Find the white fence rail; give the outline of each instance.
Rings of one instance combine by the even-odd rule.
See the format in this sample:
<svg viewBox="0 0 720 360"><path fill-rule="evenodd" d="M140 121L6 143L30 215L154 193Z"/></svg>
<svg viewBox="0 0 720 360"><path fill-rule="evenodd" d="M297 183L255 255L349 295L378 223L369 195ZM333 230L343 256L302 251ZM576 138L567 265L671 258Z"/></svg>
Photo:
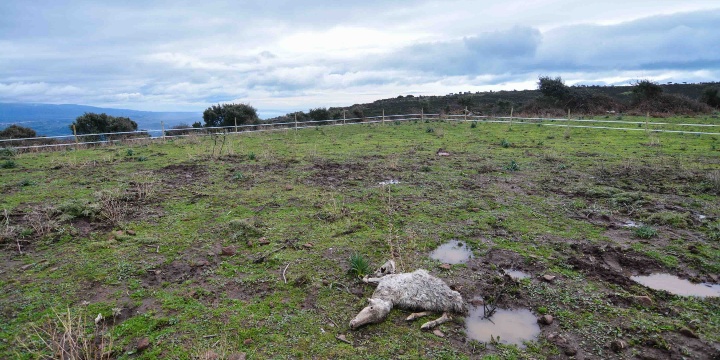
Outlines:
<svg viewBox="0 0 720 360"><path fill-rule="evenodd" d="M153 139L162 139L221 134L301 129L320 126L331 126L380 123L403 121L435 121L442 120L467 122L504 123L518 125L561 126L559 127L632 131L646 131L658 133L676 133L706 135L720 135L720 124L675 123L667 122L633 121L575 118L501 117L470 115L447 115L418 113L414 114L388 115L358 118L304 121L299 122L265 123L245 125L217 127L187 128L176 128L156 130L143 130L128 132L101 133L13 139L0 139L0 148L12 148L18 150L23 150L45 148L58 148L88 145L108 144ZM662 127L693 127L706 129L709 131L662 129ZM627 127L627 125L635 125L638 127ZM613 124L621 126L608 126Z"/></svg>

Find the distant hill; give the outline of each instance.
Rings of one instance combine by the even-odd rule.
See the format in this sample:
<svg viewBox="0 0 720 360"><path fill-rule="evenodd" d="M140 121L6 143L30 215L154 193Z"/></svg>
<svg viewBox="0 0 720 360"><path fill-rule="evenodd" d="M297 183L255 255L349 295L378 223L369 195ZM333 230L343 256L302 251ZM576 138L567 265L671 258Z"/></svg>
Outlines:
<svg viewBox="0 0 720 360"><path fill-rule="evenodd" d="M462 92L436 96L399 95L398 97L378 100L371 103L359 104L343 107L328 108L331 117L342 118L341 112L347 110L347 117L357 117L359 113L366 117L373 116L380 116L384 111L386 115L397 114L420 113L421 109L428 113L441 113L460 114L466 107L475 114L492 115L501 115L508 114L511 108L517 110L542 95L538 90L507 90L503 91L477 92ZM683 95L695 100L699 99L704 89L708 87L720 87L720 81L695 84L662 84L663 92L667 94ZM625 103L630 102L632 86L574 86L570 88L584 91L590 93L606 95ZM285 115L267 121L292 121L292 114ZM299 114L298 120L309 120L308 114Z"/></svg>
<svg viewBox="0 0 720 360"><path fill-rule="evenodd" d="M138 129L145 130L160 130L163 121L166 129L179 124L191 124L197 121L202 122L202 113L184 112L155 112L124 109L104 108L80 105L66 104L61 105L45 104L13 103L0 103L0 129L15 124L31 128L36 131L38 135L50 136L69 135L73 133L68 127L78 117L87 112L104 113L114 116L121 116L128 117L138 123Z"/></svg>

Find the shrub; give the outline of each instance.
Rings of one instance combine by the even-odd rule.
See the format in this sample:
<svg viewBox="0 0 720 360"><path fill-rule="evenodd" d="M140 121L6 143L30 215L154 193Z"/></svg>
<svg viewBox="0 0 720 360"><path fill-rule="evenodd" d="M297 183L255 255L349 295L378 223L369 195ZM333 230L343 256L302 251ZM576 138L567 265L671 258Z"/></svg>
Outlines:
<svg viewBox="0 0 720 360"><path fill-rule="evenodd" d="M518 171L519 169L519 165L514 161L516 160L511 160L511 162L503 168L506 170L511 171Z"/></svg>
<svg viewBox="0 0 720 360"><path fill-rule="evenodd" d="M17 164L12 160L7 160L2 163L0 163L0 168L7 169L11 169L17 167Z"/></svg>
<svg viewBox="0 0 720 360"><path fill-rule="evenodd" d="M653 99L658 97L664 92L661 86L656 83L649 80L640 80L635 83L632 92L635 97L637 101L648 100Z"/></svg>
<svg viewBox="0 0 720 360"><path fill-rule="evenodd" d="M720 88L714 87L709 87L704 89L700 99L700 101L712 107L720 108Z"/></svg>
<svg viewBox="0 0 720 360"><path fill-rule="evenodd" d="M501 147L505 148L509 148L512 145L508 140L504 139L500 142Z"/></svg>
<svg viewBox="0 0 720 360"><path fill-rule="evenodd" d="M248 104L217 104L206 109L203 114L203 119L206 127L229 126L233 126L237 123L238 125L247 124L257 124L259 120L256 109Z"/></svg>
<svg viewBox="0 0 720 360"><path fill-rule="evenodd" d="M635 236L639 238L648 239L657 236L657 230L650 226L646 225L642 225L642 226L635 228L633 232Z"/></svg>
<svg viewBox="0 0 720 360"><path fill-rule="evenodd" d="M0 139L12 139L29 138L33 138L37 136L35 130L25 127L20 126L13 124L1 131L0 132Z"/></svg>

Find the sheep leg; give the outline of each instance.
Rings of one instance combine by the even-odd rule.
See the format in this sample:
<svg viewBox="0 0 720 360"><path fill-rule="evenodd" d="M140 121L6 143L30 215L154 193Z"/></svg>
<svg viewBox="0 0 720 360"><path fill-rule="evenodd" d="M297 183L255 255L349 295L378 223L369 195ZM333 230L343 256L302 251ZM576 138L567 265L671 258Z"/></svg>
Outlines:
<svg viewBox="0 0 720 360"><path fill-rule="evenodd" d="M452 319L451 315L450 317L446 311L441 317L435 320L424 323L421 327L422 330L428 330L446 322L450 321Z"/></svg>
<svg viewBox="0 0 720 360"><path fill-rule="evenodd" d="M361 280L365 283L372 284L378 284L381 279L382 278L375 278L366 276Z"/></svg>
<svg viewBox="0 0 720 360"><path fill-rule="evenodd" d="M427 312L427 311L425 312L413 313L409 315L406 319L406 321L412 321L421 317L423 317L431 314L431 312Z"/></svg>

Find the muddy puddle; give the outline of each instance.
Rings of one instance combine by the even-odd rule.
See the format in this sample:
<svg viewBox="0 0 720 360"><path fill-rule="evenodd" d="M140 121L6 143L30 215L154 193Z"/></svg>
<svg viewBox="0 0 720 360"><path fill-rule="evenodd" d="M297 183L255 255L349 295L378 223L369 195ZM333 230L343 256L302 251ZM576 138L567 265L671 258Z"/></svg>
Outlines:
<svg viewBox="0 0 720 360"><path fill-rule="evenodd" d="M530 275L524 272L519 270L507 269L503 269L503 272L508 275L512 278L516 280L524 279L532 277Z"/></svg>
<svg viewBox="0 0 720 360"><path fill-rule="evenodd" d="M646 276L631 276L632 280L645 286L657 290L664 290L676 295L684 296L709 297L720 297L720 284L712 284L704 283L696 284L689 281L670 274L657 273Z"/></svg>
<svg viewBox="0 0 720 360"><path fill-rule="evenodd" d="M430 257L445 263L452 264L457 264L464 263L473 258L472 250L463 242L455 240L452 240L440 246L430 253Z"/></svg>
<svg viewBox="0 0 720 360"><path fill-rule="evenodd" d="M493 339L503 344L513 344L523 349L524 345L523 342L535 340L541 331L534 314L526 309L518 309L514 310L498 309L496 311L490 319L483 318L485 310L481 307L471 307L468 315L465 320L466 333L469 339L487 343Z"/></svg>

